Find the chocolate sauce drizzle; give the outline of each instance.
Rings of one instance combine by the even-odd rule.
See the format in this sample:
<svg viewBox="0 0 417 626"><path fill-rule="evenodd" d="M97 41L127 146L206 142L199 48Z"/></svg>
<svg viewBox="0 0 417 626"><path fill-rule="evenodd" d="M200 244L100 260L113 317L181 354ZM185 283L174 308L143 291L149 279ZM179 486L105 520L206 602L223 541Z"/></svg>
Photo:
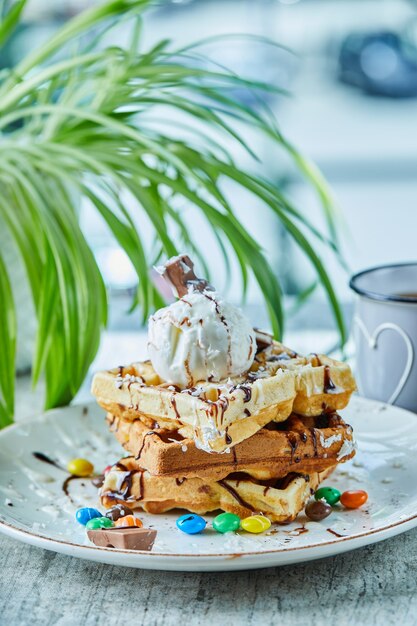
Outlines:
<svg viewBox="0 0 417 626"><path fill-rule="evenodd" d="M296 450L298 446L298 442L295 434L290 432L288 433L287 434L287 440L289 445L291 449L291 463L295 462L294 461L294 455Z"/></svg>
<svg viewBox="0 0 417 626"><path fill-rule="evenodd" d="M62 485L62 489L64 493L69 499L73 504L74 502L69 492L69 483L76 479L79 479L83 477L73 475L69 475L63 482Z"/></svg>
<svg viewBox="0 0 417 626"><path fill-rule="evenodd" d="M221 312L219 305L215 298L212 297L205 292L202 294L209 300L214 303L216 313L220 321L224 326L226 330L228 343L227 359L229 368L231 368L232 364L231 359L231 335L229 326L227 321L225 317Z"/></svg>
<svg viewBox="0 0 417 626"><path fill-rule="evenodd" d="M326 531L332 534L338 538L343 538L347 536L339 533L333 530L334 529L327 528Z"/></svg>
<svg viewBox="0 0 417 626"><path fill-rule="evenodd" d="M256 510L248 503L229 485L223 480L221 480L217 482L227 491L231 494L234 499L243 507L248 509L252 511Z"/></svg>
<svg viewBox="0 0 417 626"><path fill-rule="evenodd" d="M126 475L123 480L118 491L108 492L104 493L104 496L120 500L128 500L131 496L131 492L133 477L136 473L140 473L140 494L137 499L139 500L143 498L143 485L142 481L143 477L143 470L130 470ZM121 463L117 463L116 466L120 469L125 472L127 471L125 465L124 467Z"/></svg>
<svg viewBox="0 0 417 626"><path fill-rule="evenodd" d="M35 451L31 453L36 459L40 461L53 466L62 471L66 472L67 470L55 461L49 457L45 453ZM73 504L74 502L69 492L69 483L76 479L81 479L85 477L74 475L70 475L62 482L62 489L64 493L69 499Z"/></svg>
<svg viewBox="0 0 417 626"><path fill-rule="evenodd" d="M143 451L146 441L146 437L152 435L156 435L158 434L153 431L152 430L148 432L143 436L143 437L141 446L136 457L134 458L137 460L139 460Z"/></svg>
<svg viewBox="0 0 417 626"><path fill-rule="evenodd" d="M229 405L229 401L227 397L223 395L220 395L217 401L206 400L206 403L210 405L210 409L207 415L215 416L216 421L219 415L219 409L220 411L220 421L219 419L220 424L223 424L225 411L226 411Z"/></svg>
<svg viewBox="0 0 417 626"><path fill-rule="evenodd" d="M176 417L179 421L181 418L180 413L178 412L175 395L173 394L170 399L171 404L175 412Z"/></svg>
<svg viewBox="0 0 417 626"><path fill-rule="evenodd" d="M49 457L45 454L44 453L35 451L36 452L32 452L33 457L34 457L38 460L53 466L63 471L66 471L66 469L60 465L60 464Z"/></svg>
<svg viewBox="0 0 417 626"><path fill-rule="evenodd" d="M244 393L244 403L246 403L250 401L252 396L252 390L251 386L243 384L239 384L235 385L230 388L230 392L232 392L239 389Z"/></svg>
<svg viewBox="0 0 417 626"><path fill-rule="evenodd" d="M324 393L329 393L333 392L336 388L336 387L330 376L330 369L328 365L326 365L324 369Z"/></svg>
<svg viewBox="0 0 417 626"><path fill-rule="evenodd" d="M312 441L314 449L314 456L317 457L318 455L317 438L317 434L315 428L311 428L310 430L312 438Z"/></svg>

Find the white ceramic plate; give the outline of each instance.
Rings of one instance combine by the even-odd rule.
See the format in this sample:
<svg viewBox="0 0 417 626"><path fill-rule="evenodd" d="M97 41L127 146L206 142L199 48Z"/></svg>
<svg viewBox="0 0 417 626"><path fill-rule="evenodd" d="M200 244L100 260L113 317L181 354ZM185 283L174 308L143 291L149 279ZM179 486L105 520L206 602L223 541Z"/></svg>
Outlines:
<svg viewBox="0 0 417 626"><path fill-rule="evenodd" d="M175 521L180 513L176 512L160 516L140 514L145 526L156 528L158 533L152 552L138 552L96 547L88 542L84 528L75 522L74 513L79 506L98 506L96 491L88 479L76 479L69 484L70 498L62 491L65 472L34 457L33 452L42 452L65 467L70 458L83 457L90 459L98 470L122 457L120 446L106 429L102 410L92 404L51 411L30 421L10 427L0 432L0 531L14 538L36 546L73 556L111 564L150 569L205 571L215 571L275 566L329 556L377 542L417 526L417 416L401 409L361 398L354 398L342 415L354 428L360 449L354 461L341 466L327 482L341 490L356 488L365 489L369 494L369 502L361 509L350 512L338 506L329 518L319 523L311 522L301 514L295 523L285 526L274 525L268 533L257 535L242 533L219 535L211 529L211 515L207 515L208 525L204 534L191 536L182 533L175 528Z"/></svg>

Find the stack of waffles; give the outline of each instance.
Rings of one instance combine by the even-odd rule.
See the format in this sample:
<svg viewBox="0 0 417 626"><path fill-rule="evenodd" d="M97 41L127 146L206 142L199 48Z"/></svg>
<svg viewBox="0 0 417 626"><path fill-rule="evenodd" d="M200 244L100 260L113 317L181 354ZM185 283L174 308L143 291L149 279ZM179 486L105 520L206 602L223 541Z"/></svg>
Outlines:
<svg viewBox="0 0 417 626"><path fill-rule="evenodd" d="M287 523L295 519L317 487L336 467L354 456L355 448L352 430L336 412L345 408L356 385L349 366L320 354L300 356L266 334L256 331L257 353L247 373L218 382L200 381L186 389L162 380L148 360L96 374L92 389L99 405L106 410L108 426L128 454L107 471L100 494L102 503L106 508L121 503L156 514L177 508L200 514L221 509L245 517L255 512L267 515L274 522Z"/></svg>

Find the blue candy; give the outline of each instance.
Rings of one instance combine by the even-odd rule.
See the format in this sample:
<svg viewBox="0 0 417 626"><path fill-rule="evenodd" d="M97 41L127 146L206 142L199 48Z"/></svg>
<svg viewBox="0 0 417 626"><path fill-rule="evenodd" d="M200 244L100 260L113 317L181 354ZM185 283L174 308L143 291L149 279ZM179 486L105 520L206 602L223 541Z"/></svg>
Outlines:
<svg viewBox="0 0 417 626"><path fill-rule="evenodd" d="M204 530L206 526L206 522L201 516L194 514L186 514L176 519L176 525L178 529L187 534L191 535L200 533Z"/></svg>
<svg viewBox="0 0 417 626"><path fill-rule="evenodd" d="M85 507L77 510L76 515L76 520L81 524L85 526L89 520L104 516L101 512L94 508Z"/></svg>

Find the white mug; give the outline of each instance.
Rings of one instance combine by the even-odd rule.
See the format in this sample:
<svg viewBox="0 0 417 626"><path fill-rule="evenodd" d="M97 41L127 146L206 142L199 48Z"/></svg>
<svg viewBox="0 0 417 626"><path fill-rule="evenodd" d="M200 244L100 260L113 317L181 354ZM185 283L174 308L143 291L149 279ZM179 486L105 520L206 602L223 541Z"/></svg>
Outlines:
<svg viewBox="0 0 417 626"><path fill-rule="evenodd" d="M374 267L353 275L349 285L357 295L352 331L354 336L356 359L356 374L360 395L401 406L417 413L417 262Z"/></svg>

